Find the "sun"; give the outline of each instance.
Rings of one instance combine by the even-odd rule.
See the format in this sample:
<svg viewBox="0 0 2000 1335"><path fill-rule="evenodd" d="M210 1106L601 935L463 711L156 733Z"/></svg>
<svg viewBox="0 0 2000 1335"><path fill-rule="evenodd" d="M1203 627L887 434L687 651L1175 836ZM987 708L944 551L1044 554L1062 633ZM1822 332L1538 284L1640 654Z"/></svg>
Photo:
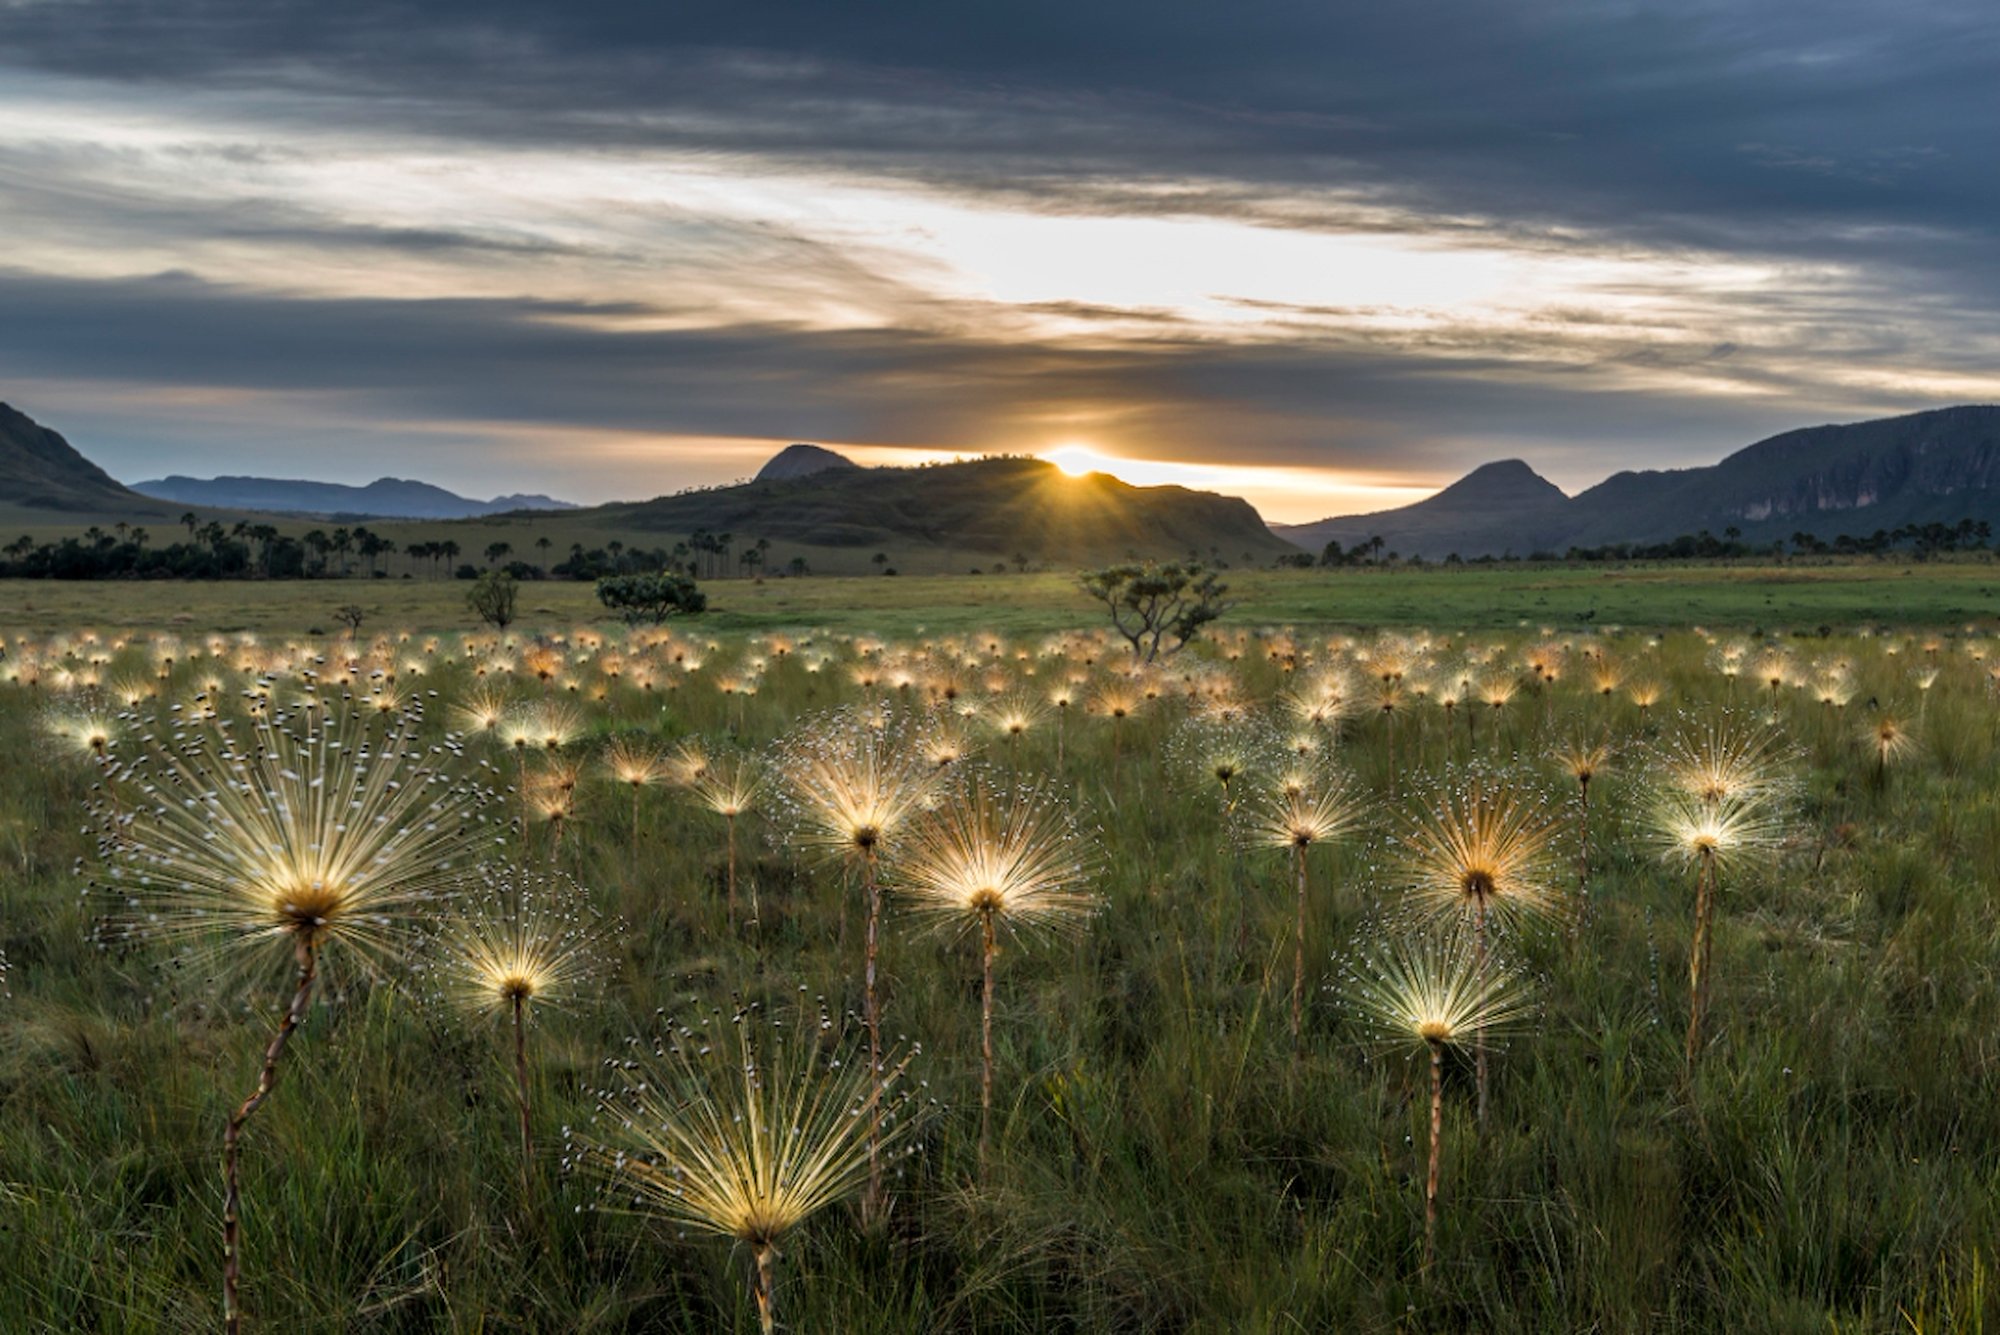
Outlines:
<svg viewBox="0 0 2000 1335"><path fill-rule="evenodd" d="M1054 465L1065 474L1072 477L1082 477L1101 470L1104 457L1087 445L1076 443L1067 443L1044 452L1039 458Z"/></svg>

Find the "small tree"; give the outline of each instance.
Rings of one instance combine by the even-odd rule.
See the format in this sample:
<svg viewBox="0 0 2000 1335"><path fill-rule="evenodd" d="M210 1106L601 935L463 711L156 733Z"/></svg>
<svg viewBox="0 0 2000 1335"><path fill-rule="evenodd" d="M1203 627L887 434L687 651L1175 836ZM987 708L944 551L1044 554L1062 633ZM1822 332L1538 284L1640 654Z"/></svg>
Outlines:
<svg viewBox="0 0 2000 1335"><path fill-rule="evenodd" d="M1193 640L1205 624L1218 618L1230 606L1222 601L1227 589L1213 571L1198 561L1164 563L1121 563L1080 575L1081 589L1106 605L1116 628L1132 646L1136 660L1151 663L1163 654L1171 655Z"/></svg>
<svg viewBox="0 0 2000 1335"><path fill-rule="evenodd" d="M644 621L658 624L675 614L694 615L706 610L706 597L689 577L669 571L655 573L611 576L600 579L596 586L597 597L606 608L619 614L631 625Z"/></svg>
<svg viewBox="0 0 2000 1335"><path fill-rule="evenodd" d="M518 589L518 582L507 571L488 571L480 574L467 594L467 606L485 622L503 632L515 620Z"/></svg>
<svg viewBox="0 0 2000 1335"><path fill-rule="evenodd" d="M334 613L335 619L348 627L349 639L355 638L366 617L365 611L359 604L349 603L338 607Z"/></svg>

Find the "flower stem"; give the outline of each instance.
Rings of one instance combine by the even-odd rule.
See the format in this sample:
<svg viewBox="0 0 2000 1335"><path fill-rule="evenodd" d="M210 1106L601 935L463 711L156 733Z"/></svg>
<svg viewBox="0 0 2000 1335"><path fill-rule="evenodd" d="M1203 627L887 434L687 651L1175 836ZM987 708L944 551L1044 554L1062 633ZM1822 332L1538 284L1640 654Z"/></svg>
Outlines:
<svg viewBox="0 0 2000 1335"><path fill-rule="evenodd" d="M1302 1030L1303 994L1305 963L1305 943L1308 881L1307 848L1306 844L1295 844L1296 883L1295 961L1295 974L1291 1000L1291 1028L1294 1047L1299 1046Z"/></svg>
<svg viewBox="0 0 2000 1335"><path fill-rule="evenodd" d="M756 1298L762 1335L772 1335L775 1328L775 1275L774 1270L775 1248L768 1243L757 1246L755 1254L756 1270Z"/></svg>
<svg viewBox="0 0 2000 1335"><path fill-rule="evenodd" d="M1488 1050L1483 1028L1475 1038L1476 1111L1478 1127L1482 1136L1486 1131L1488 1107ZM1483 986L1487 974L1488 960L1488 931L1486 906L1482 898L1475 911L1475 949L1476 975Z"/></svg>
<svg viewBox="0 0 2000 1335"><path fill-rule="evenodd" d="M531 1097L525 1035L525 999L517 994L512 999L512 1017L515 1071L518 1091L519 1123L522 1152L522 1181L524 1200L529 1190L534 1153L531 1116Z"/></svg>
<svg viewBox="0 0 2000 1335"><path fill-rule="evenodd" d="M870 1070L875 1081L876 1107L872 1109L868 1144L869 1176L863 1211L864 1218L872 1222L879 1217L881 1207L882 1179L879 1155L881 1134L879 1106L882 1091L879 1000L877 990L878 941L881 900L874 849L864 850L863 872L867 911L865 929L864 1018L868 1034Z"/></svg>
<svg viewBox="0 0 2000 1335"><path fill-rule="evenodd" d="M994 1060L993 1056L992 1025L994 993L994 963L997 952L992 911L981 913L983 980L982 1003L982 1055L983 1059L981 1121L979 1158L982 1169L987 1157L992 1099Z"/></svg>
<svg viewBox="0 0 2000 1335"><path fill-rule="evenodd" d="M1431 1091L1429 1150L1425 1210L1425 1238L1423 1269L1428 1272L1434 1262L1440 1163L1443 1093L1442 1042L1430 1041Z"/></svg>
<svg viewBox="0 0 2000 1335"><path fill-rule="evenodd" d="M277 1066L293 1033L305 1019L317 970L317 948L309 938L300 935L295 948L298 976L295 993L266 1051L258 1085L228 1121L224 1141L224 1316L227 1335L239 1335L242 1319L239 1297L240 1263L239 1225L241 1200L239 1174L240 1137L244 1126L267 1098L277 1082Z"/></svg>

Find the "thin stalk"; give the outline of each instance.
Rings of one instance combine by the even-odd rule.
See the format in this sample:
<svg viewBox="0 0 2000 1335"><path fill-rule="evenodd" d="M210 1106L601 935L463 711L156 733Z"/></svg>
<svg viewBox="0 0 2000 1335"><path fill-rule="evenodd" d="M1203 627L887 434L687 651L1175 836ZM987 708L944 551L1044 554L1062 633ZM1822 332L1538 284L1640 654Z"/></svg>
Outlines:
<svg viewBox="0 0 2000 1335"><path fill-rule="evenodd" d="M298 978L295 993L265 1053L258 1086L229 1119L224 1137L224 1313L226 1335L240 1335L242 1315L239 1297L240 1265L240 1206L239 1153L242 1128L270 1094L277 1080L277 1066L292 1036L306 1016L317 971L317 947L302 935L295 945Z"/></svg>
<svg viewBox="0 0 2000 1335"><path fill-rule="evenodd" d="M879 999L877 992L878 939L881 899L874 848L864 849L863 876L867 907L865 931L864 1016L868 1033L870 1069L876 1082L876 1096L870 1116L869 1143L869 1177L863 1212L864 1218L872 1222L879 1217L882 1201L882 1177L879 1153L881 1140L880 1105L882 1091Z"/></svg>
<svg viewBox="0 0 2000 1335"><path fill-rule="evenodd" d="M994 1064L992 1034L993 1005L995 992L994 963L997 953L994 924L991 910L981 913L983 982L982 1001L982 1097L979 1160L983 1169L987 1159L992 1098Z"/></svg>
<svg viewBox="0 0 2000 1335"><path fill-rule="evenodd" d="M1488 1049L1483 1029L1475 1037L1475 1060L1477 1125L1482 1135L1486 1132L1488 1108ZM1475 913L1475 949L1476 975L1483 987L1486 978L1488 963L1488 930L1486 905L1483 898L1478 901Z"/></svg>
<svg viewBox="0 0 2000 1335"><path fill-rule="evenodd" d="M776 1253L775 1247L768 1243L758 1244L755 1251L756 1273L756 1298L762 1335L773 1335L775 1328L775 1281L774 1264Z"/></svg>
<svg viewBox="0 0 2000 1335"><path fill-rule="evenodd" d="M1308 880L1307 849L1306 844L1295 844L1296 910L1294 950L1295 974L1291 1000L1291 1031L1295 1050L1301 1041L1302 1024Z"/></svg>
<svg viewBox="0 0 2000 1335"><path fill-rule="evenodd" d="M1434 1263L1436 1246L1437 1202L1439 1187L1443 1097L1443 1044L1433 1039L1429 1044L1430 1054L1431 1086L1429 1148L1425 1211L1425 1238L1423 1268L1427 1273Z"/></svg>
<svg viewBox="0 0 2000 1335"><path fill-rule="evenodd" d="M762 926L761 917L761 910L758 887L758 877L753 875L749 884L749 889L751 904L750 924L757 939L761 941Z"/></svg>
<svg viewBox="0 0 2000 1335"><path fill-rule="evenodd" d="M517 787L520 797L520 828L522 839L524 857L528 848L530 833L529 795L526 777L526 750L522 747L516 747L517 762Z"/></svg>
<svg viewBox="0 0 2000 1335"><path fill-rule="evenodd" d="M1579 893L1586 893L1590 871L1590 848L1589 837L1590 829L1589 778L1579 779Z"/></svg>
<svg viewBox="0 0 2000 1335"><path fill-rule="evenodd" d="M1698 1056L1709 996L1709 965L1712 942L1712 921L1716 888L1716 871L1712 856L1704 853L1697 874L1697 896L1694 933L1690 951L1690 1017L1685 1049L1685 1059L1691 1068Z"/></svg>
<svg viewBox="0 0 2000 1335"><path fill-rule="evenodd" d="M737 857L736 822L735 813L725 813L727 832L727 881L726 902L728 919L733 927L736 920Z"/></svg>
<svg viewBox="0 0 2000 1335"><path fill-rule="evenodd" d="M525 1035L525 999L517 994L512 999L512 1019L515 1072L517 1081L519 1122L522 1154L521 1172L524 1204L531 1186L531 1175L534 1156L531 1115L531 1097Z"/></svg>
<svg viewBox="0 0 2000 1335"><path fill-rule="evenodd" d="M1397 775L1395 745L1395 716L1392 711L1387 717L1387 756L1388 762L1389 796L1391 801L1395 801L1397 789Z"/></svg>

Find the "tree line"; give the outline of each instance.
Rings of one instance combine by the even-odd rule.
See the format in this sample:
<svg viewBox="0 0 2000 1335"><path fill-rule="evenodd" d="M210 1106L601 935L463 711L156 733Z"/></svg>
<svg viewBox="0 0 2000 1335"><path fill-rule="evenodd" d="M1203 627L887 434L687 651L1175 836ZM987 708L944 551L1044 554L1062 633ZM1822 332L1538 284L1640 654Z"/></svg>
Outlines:
<svg viewBox="0 0 2000 1335"><path fill-rule="evenodd" d="M489 571L504 571L516 580L564 579L582 581L663 571L699 578L754 577L768 572L798 577L812 573L803 556L778 566L771 560L771 542L763 537L736 550L733 535L700 530L671 546L640 548L615 539L595 548L575 541L561 559L554 559L555 543L544 535L533 542L534 561L503 540L472 553L455 539L413 541L402 545L361 525L313 529L297 536L283 534L273 525L240 521L230 527L183 514L184 537L160 544L146 527L124 523L90 526L81 534L40 542L25 534L0 549L0 577L69 580L134 579L308 579L392 577L399 555L402 577L474 579Z"/></svg>
<svg viewBox="0 0 2000 1335"><path fill-rule="evenodd" d="M1966 517L1953 524L1936 521L1879 529L1866 536L1843 534L1827 539L1802 530L1766 543L1745 542L1739 528L1728 526L1720 537L1706 529L1654 543L1611 543L1588 547L1573 544L1563 551L1537 550L1523 556L1512 553L1465 558L1454 551L1437 563L1445 566L1482 565L1521 561L1543 564L1631 561L1720 560L1740 558L1780 558L1790 555L1881 555L1908 551L1921 560L1940 554L1992 550L1992 524ZM1276 560L1278 567L1335 568L1432 564L1419 555L1405 559L1395 550L1384 551L1385 539L1378 534L1347 548L1337 541L1329 541L1316 559L1309 551L1283 556Z"/></svg>

